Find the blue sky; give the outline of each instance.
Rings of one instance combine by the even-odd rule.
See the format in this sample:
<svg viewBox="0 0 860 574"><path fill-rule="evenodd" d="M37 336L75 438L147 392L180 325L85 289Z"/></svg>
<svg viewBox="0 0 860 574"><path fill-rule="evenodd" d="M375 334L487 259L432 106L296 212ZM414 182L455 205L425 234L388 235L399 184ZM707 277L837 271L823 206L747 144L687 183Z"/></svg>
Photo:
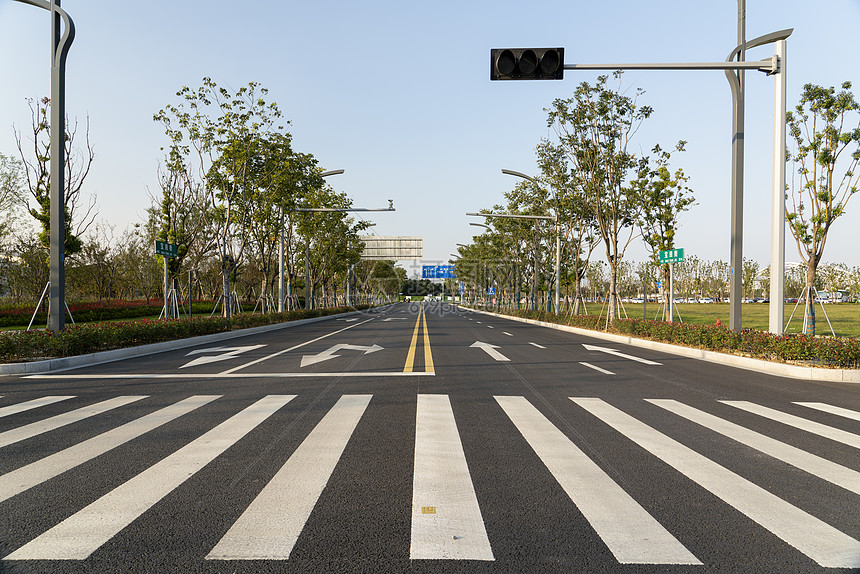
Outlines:
<svg viewBox="0 0 860 574"><path fill-rule="evenodd" d="M325 169L346 169L346 174L329 179L333 187L352 196L357 207L383 207L393 198L397 212L374 215L378 235L423 235L426 262L445 260L474 233L465 214L500 202L517 181L500 173L501 168L535 173L534 145L549 134L544 109L556 98L570 97L580 81L594 82L598 72L567 72L559 82L489 82L490 47L565 46L567 63L723 61L737 43L737 1L588 2L551 0L539 3L499 1L369 2L162 1L104 3L66 0L62 4L76 22L77 37L68 57L67 111L81 120L88 114L96 157L86 188L97 195L101 218L121 229L140 220L157 188L156 170L166 138L151 115L176 99L175 92L183 86L198 87L204 75L235 90L253 80L262 83L290 121L296 150L313 153ZM641 102L656 109L633 143L643 150L687 139L687 149L673 164L686 170L699 205L683 216L677 244L701 258L729 260L731 92L723 72L645 72L625 73L622 88L647 91ZM804 82L832 86L851 80L859 97L860 0L747 0L747 39L785 28L795 28L788 42L788 107L793 109ZM49 94L49 13L11 0L0 0L0 153L16 155L12 126L29 126L27 99ZM745 256L768 263L774 81L759 72L747 72ZM855 231L860 223L860 198L853 199L844 218L835 224L824 260L860 265ZM763 59L773 54L770 46L749 51L748 59ZM798 261L791 235L787 235L787 261ZM636 245L628 256L642 260L645 252Z"/></svg>

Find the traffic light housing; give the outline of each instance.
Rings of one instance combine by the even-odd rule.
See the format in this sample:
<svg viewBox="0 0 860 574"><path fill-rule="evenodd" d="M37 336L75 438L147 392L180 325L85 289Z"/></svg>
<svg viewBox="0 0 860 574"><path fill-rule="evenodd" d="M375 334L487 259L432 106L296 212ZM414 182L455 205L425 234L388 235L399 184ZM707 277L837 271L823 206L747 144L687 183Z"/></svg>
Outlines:
<svg viewBox="0 0 860 574"><path fill-rule="evenodd" d="M564 48L528 48L524 49L491 49L490 80L558 80L563 79L564 63Z"/></svg>

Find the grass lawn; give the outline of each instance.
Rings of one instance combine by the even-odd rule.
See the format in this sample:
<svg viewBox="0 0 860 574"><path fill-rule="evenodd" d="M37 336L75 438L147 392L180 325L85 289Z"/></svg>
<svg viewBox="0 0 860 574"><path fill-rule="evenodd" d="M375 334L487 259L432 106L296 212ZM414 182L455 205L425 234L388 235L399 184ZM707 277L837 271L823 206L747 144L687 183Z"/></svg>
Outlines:
<svg viewBox="0 0 860 574"><path fill-rule="evenodd" d="M848 303L823 304L823 306L837 336L860 337L860 304ZM693 323L714 324L719 318L724 326L729 326L729 303L681 303L676 306L683 321ZM742 304L742 327L767 330L769 321L769 305L762 303ZM816 335L830 335L830 329L820 304L816 304L815 310L816 324ZM799 304L786 333L798 333L802 330L804 307ZM643 304L623 303L629 317L643 317ZM655 319L659 308L658 304L652 302L647 305L648 319ZM786 303L785 308L785 319L787 322L794 308L795 303ZM587 305L589 313L600 313L602 307L598 304L591 303ZM675 321L679 320L675 314Z"/></svg>

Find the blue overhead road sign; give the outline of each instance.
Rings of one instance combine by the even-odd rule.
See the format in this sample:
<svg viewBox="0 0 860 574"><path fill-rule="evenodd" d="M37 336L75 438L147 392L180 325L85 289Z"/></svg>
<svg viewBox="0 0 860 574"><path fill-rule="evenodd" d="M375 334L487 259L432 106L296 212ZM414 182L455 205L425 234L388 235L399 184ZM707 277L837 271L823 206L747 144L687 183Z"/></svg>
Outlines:
<svg viewBox="0 0 860 574"><path fill-rule="evenodd" d="M439 265L437 266L422 266L422 279L452 279L457 277L453 265Z"/></svg>

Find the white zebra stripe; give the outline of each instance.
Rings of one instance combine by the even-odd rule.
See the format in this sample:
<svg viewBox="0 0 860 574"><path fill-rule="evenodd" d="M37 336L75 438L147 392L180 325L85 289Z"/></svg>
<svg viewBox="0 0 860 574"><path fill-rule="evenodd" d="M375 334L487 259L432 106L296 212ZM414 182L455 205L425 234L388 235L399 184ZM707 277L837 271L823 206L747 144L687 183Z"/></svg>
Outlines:
<svg viewBox="0 0 860 574"><path fill-rule="evenodd" d="M776 410L746 401L734 401L722 400L721 403L791 426L798 429L842 443L855 448L860 448L860 435L855 434Z"/></svg>
<svg viewBox="0 0 860 574"><path fill-rule="evenodd" d="M78 409L0 433L0 448L62 427L131 403L146 398L146 396L120 396Z"/></svg>
<svg viewBox="0 0 860 574"><path fill-rule="evenodd" d="M83 560L177 487L295 397L295 395L270 395L258 401L97 500L7 556L5 560Z"/></svg>
<svg viewBox="0 0 860 574"><path fill-rule="evenodd" d="M0 476L0 501L5 500L73 468L162 425L207 403L217 399L220 395L213 396L193 396L128 423L25 466Z"/></svg>
<svg viewBox="0 0 860 574"><path fill-rule="evenodd" d="M601 400L594 398L571 398L572 401L683 474L824 567L841 568L860 568L860 542L754 484Z"/></svg>
<svg viewBox="0 0 860 574"><path fill-rule="evenodd" d="M0 408L0 418L58 402L76 397L72 396L46 396L40 398Z"/></svg>
<svg viewBox="0 0 860 574"><path fill-rule="evenodd" d="M410 559L494 560L458 432L448 395L419 394L417 406Z"/></svg>
<svg viewBox="0 0 860 574"><path fill-rule="evenodd" d="M288 559L296 542L358 423L371 399L371 395L344 395L330 410L205 558L215 560Z"/></svg>
<svg viewBox="0 0 860 574"><path fill-rule="evenodd" d="M691 553L580 449L523 397L505 397L495 396L496 400L535 452L620 563L629 564L701 564L699 560Z"/></svg>
<svg viewBox="0 0 860 574"><path fill-rule="evenodd" d="M860 494L860 473L790 445L673 400L664 400L650 399L649 402L723 435L824 480L828 481L854 493Z"/></svg>

